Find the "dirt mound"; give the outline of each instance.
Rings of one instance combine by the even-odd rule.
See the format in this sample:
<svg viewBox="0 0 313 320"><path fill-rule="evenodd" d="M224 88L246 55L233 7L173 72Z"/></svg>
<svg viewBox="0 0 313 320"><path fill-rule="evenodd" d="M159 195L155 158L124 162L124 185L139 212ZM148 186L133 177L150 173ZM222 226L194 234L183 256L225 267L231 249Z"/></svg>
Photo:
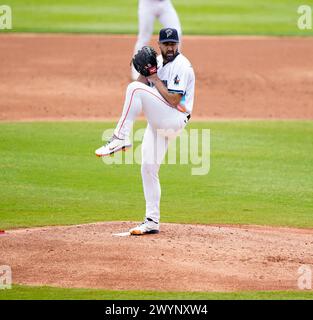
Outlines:
<svg viewBox="0 0 313 320"><path fill-rule="evenodd" d="M143 236L113 237L113 233L126 231L135 224L127 222L110 222L84 225L11 230L0 236L0 263L12 266L14 283L20 284L113 289L120 290L199 291L277 290L297 290L298 268L304 264L312 265L313 230L265 227L189 225L164 223L160 234Z"/></svg>
<svg viewBox="0 0 313 320"><path fill-rule="evenodd" d="M0 59L1 63L0 74L0 120L67 119L110 119L120 117L126 87L130 80L129 64L136 38L131 36L88 35L2 34L0 38ZM196 94L193 118L279 118L313 119L312 97L313 93L313 58L313 38L237 37L183 37L183 51L192 62L196 73ZM152 43L157 48L155 37Z"/></svg>

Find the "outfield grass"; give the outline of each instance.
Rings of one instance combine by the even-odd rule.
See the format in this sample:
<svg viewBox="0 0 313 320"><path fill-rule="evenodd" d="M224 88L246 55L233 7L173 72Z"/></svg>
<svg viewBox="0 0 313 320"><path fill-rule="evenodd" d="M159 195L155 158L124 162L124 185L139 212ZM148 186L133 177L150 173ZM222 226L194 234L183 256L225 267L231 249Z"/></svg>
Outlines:
<svg viewBox="0 0 313 320"><path fill-rule="evenodd" d="M0 300L73 300L71 299L80 300L152 300L235 300L290 300L294 299L301 300L313 300L313 291L294 291L284 292L280 291L256 292L235 292L229 293L207 292L167 292L145 291L118 291L102 290L80 289L68 289L48 287L35 287L21 286L14 285L11 290L0 290Z"/></svg>
<svg viewBox="0 0 313 320"><path fill-rule="evenodd" d="M184 34L227 34L272 35L313 35L313 30L298 30L297 25L298 15L297 8L305 3L299 0L194 0L172 0L180 17ZM121 0L93 0L89 1L79 0L61 0L57 1L47 0L8 0L4 2L11 6L13 11L13 32L75 32L137 34L137 1ZM157 22L155 26L155 30L159 29L161 25Z"/></svg>
<svg viewBox="0 0 313 320"><path fill-rule="evenodd" d="M208 175L191 176L192 165L162 165L160 175L162 187L161 216L163 222L190 223L203 223L250 224L303 227L313 227L313 203L312 199L313 181L313 121L260 121L242 122L225 122L191 123L189 128L211 128L211 167ZM100 221L125 220L142 220L145 207L140 174L140 165L107 165L94 156L94 150L102 144L101 136L104 129L113 128L113 123L69 122L49 123L0 123L0 176L1 182L0 203L0 229L53 225L77 224ZM136 128L143 127L145 123L139 123Z"/></svg>

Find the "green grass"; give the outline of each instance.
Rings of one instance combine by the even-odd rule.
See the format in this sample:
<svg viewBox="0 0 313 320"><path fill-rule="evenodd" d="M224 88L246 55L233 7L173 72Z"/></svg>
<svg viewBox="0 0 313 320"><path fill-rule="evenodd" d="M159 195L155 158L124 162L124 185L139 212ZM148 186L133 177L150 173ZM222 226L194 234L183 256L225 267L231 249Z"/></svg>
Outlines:
<svg viewBox="0 0 313 320"><path fill-rule="evenodd" d="M176 300L246 300L246 299L253 300L290 300L294 299L301 300L313 300L313 291L298 291L282 292L278 291L260 292L236 292L232 293L196 292L166 292L144 291L116 291L102 290L80 289L68 289L48 287L33 287L14 285L11 290L0 290L0 300L69 300L73 299L78 300L153 300L167 300L171 299Z"/></svg>
<svg viewBox="0 0 313 320"><path fill-rule="evenodd" d="M161 165L160 176L162 186L161 217L163 222L189 223L203 223L250 224L303 227L313 227L313 203L312 199L313 181L313 121L253 121L249 122L222 122L200 123L191 122L189 128L211 128L211 166L209 174L201 176L191 175L192 164L184 165ZM101 136L104 129L113 127L113 123L69 122L47 123L0 123L0 186L0 229L37 226L77 224L100 221L125 220L142 220L145 207L140 174L140 165L107 165L94 156L94 150L102 144ZM143 127L145 123L139 123L136 128Z"/></svg>
<svg viewBox="0 0 313 320"><path fill-rule="evenodd" d="M299 0L194 0L172 0L180 17L184 34L235 34L264 35L313 35L313 30L298 30L297 25L298 15L297 8L305 3ZM57 1L47 0L8 0L4 2L11 6L13 11L13 32L71 32L137 34L137 1L121 0L93 0L89 1L79 0L62 0ZM161 25L158 21L155 26L155 30L159 29Z"/></svg>

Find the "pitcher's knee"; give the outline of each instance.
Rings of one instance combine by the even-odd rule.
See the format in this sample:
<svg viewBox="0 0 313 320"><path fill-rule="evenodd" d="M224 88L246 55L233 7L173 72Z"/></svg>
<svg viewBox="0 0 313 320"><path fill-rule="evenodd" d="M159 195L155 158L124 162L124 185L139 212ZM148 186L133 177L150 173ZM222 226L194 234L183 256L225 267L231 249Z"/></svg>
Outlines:
<svg viewBox="0 0 313 320"><path fill-rule="evenodd" d="M137 81L132 81L134 82L129 83L127 87L127 92L135 93L141 90L138 89L144 88L145 89L146 87L147 86L142 83Z"/></svg>
<svg viewBox="0 0 313 320"><path fill-rule="evenodd" d="M136 81L132 81L134 82L129 83L127 87L127 91L131 91L135 90L138 86L138 82Z"/></svg>

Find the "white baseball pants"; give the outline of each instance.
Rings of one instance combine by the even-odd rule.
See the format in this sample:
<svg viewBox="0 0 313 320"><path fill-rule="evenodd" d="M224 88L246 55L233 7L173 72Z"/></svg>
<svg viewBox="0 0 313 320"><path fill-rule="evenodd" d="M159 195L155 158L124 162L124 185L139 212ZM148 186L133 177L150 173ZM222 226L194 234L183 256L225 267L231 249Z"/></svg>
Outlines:
<svg viewBox="0 0 313 320"><path fill-rule="evenodd" d="M128 85L122 115L114 132L117 137L122 138L129 136L134 122L137 116L143 111L148 123L142 142L142 163L141 170L145 200L146 200L146 218L150 218L156 222L160 221L160 205L161 191L158 172L161 164L167 152L169 140L178 136L188 121L186 114L180 112L169 105L155 88L152 88L140 82L135 81Z"/></svg>

